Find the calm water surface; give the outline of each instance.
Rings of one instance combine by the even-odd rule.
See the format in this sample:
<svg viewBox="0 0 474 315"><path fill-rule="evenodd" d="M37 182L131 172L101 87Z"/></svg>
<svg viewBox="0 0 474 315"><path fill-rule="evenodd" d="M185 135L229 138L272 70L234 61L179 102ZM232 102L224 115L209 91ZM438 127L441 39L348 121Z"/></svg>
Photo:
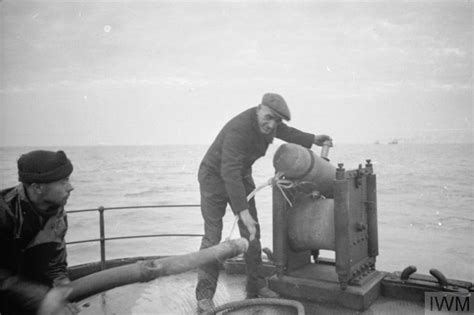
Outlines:
<svg viewBox="0 0 474 315"><path fill-rule="evenodd" d="M377 269L389 271L401 270L409 265L417 266L419 272L428 273L429 268L437 268L451 278L474 280L474 246L472 240L474 233L474 161L473 144L416 145L412 144L386 145L342 145L333 148L330 153L331 164L344 163L346 169L355 169L367 159L371 159L377 176L378 192L379 245L380 253L377 262ZM126 146L62 147L73 162L74 170L71 179L75 189L70 198L67 209L72 210L89 208L157 204L199 204L199 189L197 179L197 168L208 146ZM111 211L106 213L106 236L161 233L202 233L202 221L199 208L190 207L154 210ZM186 237L120 241L107 242L107 258L113 258L147 254L156 255L185 253L199 249L200 238ZM67 237L68 241L96 238L99 234L97 213L69 214L70 229ZM16 161L20 154L38 148L0 148L0 178L2 189L17 184ZM272 248L271 188L264 188L256 197L262 231L262 246ZM273 174L272 155L280 143L275 143L269 150L254 166L254 177L257 185L265 183ZM70 265L98 259L100 249L94 244L68 246ZM229 209L226 215L223 237L227 237L234 218ZM333 257L333 252L324 252L326 256Z"/></svg>

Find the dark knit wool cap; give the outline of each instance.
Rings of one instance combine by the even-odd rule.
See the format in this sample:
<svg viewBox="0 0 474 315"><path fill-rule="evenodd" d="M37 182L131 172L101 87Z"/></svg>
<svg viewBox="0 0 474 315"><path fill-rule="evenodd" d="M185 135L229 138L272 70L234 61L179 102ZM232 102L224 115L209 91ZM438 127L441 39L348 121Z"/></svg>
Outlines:
<svg viewBox="0 0 474 315"><path fill-rule="evenodd" d="M263 96L261 104L266 106L270 108L271 109L283 119L289 121L291 118L290 112L288 107L283 97L278 94L274 93L267 93L263 95Z"/></svg>
<svg viewBox="0 0 474 315"><path fill-rule="evenodd" d="M73 170L73 166L71 162L63 151L56 151L58 152L39 150L37 150L21 155L18 161L18 171L19 181L25 183L48 183L63 179L69 176Z"/></svg>

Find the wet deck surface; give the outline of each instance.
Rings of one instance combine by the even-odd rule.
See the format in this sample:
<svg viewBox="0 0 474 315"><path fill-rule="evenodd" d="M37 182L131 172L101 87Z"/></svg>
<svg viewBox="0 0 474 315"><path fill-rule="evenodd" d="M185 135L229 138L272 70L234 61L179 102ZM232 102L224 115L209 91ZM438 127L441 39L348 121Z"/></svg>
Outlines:
<svg viewBox="0 0 474 315"><path fill-rule="evenodd" d="M197 276L196 272L188 272L182 274L164 277L145 283L139 283L113 289L86 299L78 303L81 309L81 314L86 315L123 315L134 314L139 315L150 314L196 314L195 288ZM312 304L305 304L305 314L425 314L423 305L411 302L401 301L380 297L367 311L359 312L332 305ZM229 302L243 300L245 296L245 277L241 275L229 275L221 272L218 286L214 301L217 306ZM291 314L292 308L283 308L279 311L275 308L260 308L244 309L231 314Z"/></svg>
<svg viewBox="0 0 474 315"><path fill-rule="evenodd" d="M188 272L182 274L169 276L156 279L146 283L139 283L117 288L91 297L79 303L81 307L81 314L190 314L196 314L196 309L195 288L197 280L197 272ZM245 299L245 277L238 275L228 275L221 273L217 290L214 300L217 306L232 301Z"/></svg>

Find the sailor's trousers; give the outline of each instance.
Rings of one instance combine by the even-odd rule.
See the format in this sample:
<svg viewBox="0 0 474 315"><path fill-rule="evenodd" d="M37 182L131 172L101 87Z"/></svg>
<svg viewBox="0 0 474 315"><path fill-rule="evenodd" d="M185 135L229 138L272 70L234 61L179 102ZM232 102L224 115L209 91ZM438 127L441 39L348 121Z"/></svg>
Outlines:
<svg viewBox="0 0 474 315"><path fill-rule="evenodd" d="M204 249L219 244L222 238L223 220L229 200L222 179L216 175L205 166L201 165L199 172L199 176L201 199L201 210L204 221L204 236L203 236L200 249ZM255 296L260 288L265 287L265 280L261 273L262 267L260 233L260 228L257 223L257 230L255 238L249 245L248 251L244 255L246 265L247 277L247 283L246 288L248 296ZM216 290L220 266L218 261L201 267L198 271L198 281L196 289L196 300L213 299ZM256 188L250 174L244 177L244 183L247 193L247 195ZM249 203L249 211L254 220L258 223L257 212L254 198ZM250 234L244 224L239 220L238 225L241 237L248 239Z"/></svg>

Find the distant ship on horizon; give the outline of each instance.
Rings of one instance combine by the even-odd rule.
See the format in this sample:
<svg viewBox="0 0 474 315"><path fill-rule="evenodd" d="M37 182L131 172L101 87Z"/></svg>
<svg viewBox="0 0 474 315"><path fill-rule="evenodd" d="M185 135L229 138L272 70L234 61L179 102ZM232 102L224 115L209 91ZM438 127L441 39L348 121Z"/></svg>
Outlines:
<svg viewBox="0 0 474 315"><path fill-rule="evenodd" d="M389 144L398 144L398 139L392 139L392 140L387 143Z"/></svg>

